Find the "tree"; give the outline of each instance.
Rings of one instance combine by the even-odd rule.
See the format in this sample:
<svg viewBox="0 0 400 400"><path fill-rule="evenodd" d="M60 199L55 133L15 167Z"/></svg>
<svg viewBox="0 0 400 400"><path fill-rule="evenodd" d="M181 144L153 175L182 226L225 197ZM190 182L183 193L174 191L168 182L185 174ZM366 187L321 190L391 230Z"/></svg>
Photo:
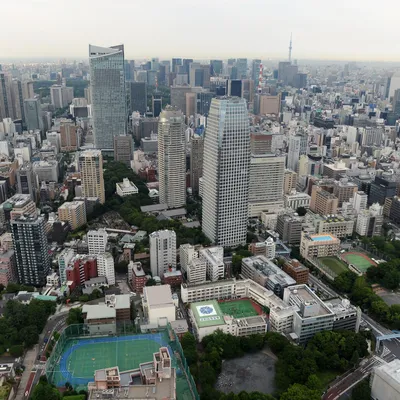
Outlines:
<svg viewBox="0 0 400 400"><path fill-rule="evenodd" d="M60 400L61 396L57 389L51 385L46 382L47 383L41 382L39 382L39 383L35 388L32 395L31 399L34 400L44 400L42 399L51 400Z"/></svg>
<svg viewBox="0 0 400 400"><path fill-rule="evenodd" d="M155 280L156 279L151 278L147 280L146 285L147 286L155 286L157 284Z"/></svg>
<svg viewBox="0 0 400 400"><path fill-rule="evenodd" d="M82 309L78 307L79 308L71 308L69 311L69 313L66 321L67 325L77 324L81 324L84 322L82 313Z"/></svg>
<svg viewBox="0 0 400 400"><path fill-rule="evenodd" d="M296 213L300 216L302 216L306 215L307 211L307 209L305 207L301 206L296 209Z"/></svg>
<svg viewBox="0 0 400 400"><path fill-rule="evenodd" d="M353 353L353 354L350 360L350 364L354 367L356 367L358 366L360 361L360 357L358 352L356 349Z"/></svg>
<svg viewBox="0 0 400 400"><path fill-rule="evenodd" d="M290 386L288 390L284 393L282 395L279 400L320 400L321 398L321 393L317 390L312 390L310 389L306 386L299 384L295 384L291 386Z"/></svg>
<svg viewBox="0 0 400 400"><path fill-rule="evenodd" d="M15 357L19 357L23 355L24 349L22 345L13 345L15 346L11 346L9 350L10 354Z"/></svg>
<svg viewBox="0 0 400 400"><path fill-rule="evenodd" d="M120 262L115 266L115 271L119 273L123 273L125 274L129 271L127 270L128 264L128 262L124 260Z"/></svg>
<svg viewBox="0 0 400 400"><path fill-rule="evenodd" d="M362 381L357 385L353 388L351 400L370 400L371 398L371 388L369 383L369 379L367 378Z"/></svg>

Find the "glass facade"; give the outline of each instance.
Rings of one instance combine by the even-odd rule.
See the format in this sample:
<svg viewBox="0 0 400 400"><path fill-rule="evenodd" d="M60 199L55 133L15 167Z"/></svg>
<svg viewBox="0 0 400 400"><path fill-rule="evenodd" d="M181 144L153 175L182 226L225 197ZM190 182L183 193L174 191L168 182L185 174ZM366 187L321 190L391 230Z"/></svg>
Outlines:
<svg viewBox="0 0 400 400"><path fill-rule="evenodd" d="M90 85L92 100L92 108L95 145L97 149L106 150L113 150L113 140L114 136L125 135L127 126L127 105L125 84L124 53L123 45L107 48L89 45L90 67Z"/></svg>

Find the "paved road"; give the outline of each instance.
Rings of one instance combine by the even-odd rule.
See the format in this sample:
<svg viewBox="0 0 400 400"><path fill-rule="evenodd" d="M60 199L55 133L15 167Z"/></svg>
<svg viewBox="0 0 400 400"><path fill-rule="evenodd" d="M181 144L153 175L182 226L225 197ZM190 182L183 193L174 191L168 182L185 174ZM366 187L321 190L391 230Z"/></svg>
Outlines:
<svg viewBox="0 0 400 400"><path fill-rule="evenodd" d="M353 387L358 383L365 378L372 372L373 368L377 367L385 362L384 360L376 356L374 356L368 359L364 359L359 367L355 370L347 373L343 375L335 381L328 390L323 397L323 400L336 400L343 394Z"/></svg>
<svg viewBox="0 0 400 400"><path fill-rule="evenodd" d="M37 357L37 353L38 345L35 345L33 348L27 351L23 362L25 369L21 377L20 383L17 390L15 400L21 400L26 399L25 395L26 387L31 388L31 372L34 365Z"/></svg>

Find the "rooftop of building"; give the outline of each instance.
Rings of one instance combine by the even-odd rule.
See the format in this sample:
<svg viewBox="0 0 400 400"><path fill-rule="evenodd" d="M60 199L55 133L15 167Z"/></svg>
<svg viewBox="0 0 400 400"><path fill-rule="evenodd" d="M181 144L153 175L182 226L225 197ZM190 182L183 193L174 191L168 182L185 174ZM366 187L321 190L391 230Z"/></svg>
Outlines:
<svg viewBox="0 0 400 400"><path fill-rule="evenodd" d="M162 285L158 286L146 286L144 289L144 296L147 301L149 307L152 308L152 307L157 308L172 306L174 305L172 297L172 294L170 285Z"/></svg>
<svg viewBox="0 0 400 400"><path fill-rule="evenodd" d="M200 328L221 325L225 325L224 316L216 300L211 300L207 301L197 302L191 304L190 307L197 324Z"/></svg>
<svg viewBox="0 0 400 400"><path fill-rule="evenodd" d="M170 271L164 272L164 278L180 277L182 276L182 272L179 270L172 270Z"/></svg>
<svg viewBox="0 0 400 400"><path fill-rule="evenodd" d="M302 264L296 259L291 259L286 262L287 267L288 266L297 272L304 271L308 271L308 268L306 267Z"/></svg>
<svg viewBox="0 0 400 400"><path fill-rule="evenodd" d="M317 193L318 195L323 197L327 199L337 199L337 197L333 194L323 189L319 189Z"/></svg>
<svg viewBox="0 0 400 400"><path fill-rule="evenodd" d="M397 388L400 383L400 361L399 359L395 359L389 363L386 363L376 368L375 369L375 373L382 377L387 381L392 381Z"/></svg>
<svg viewBox="0 0 400 400"><path fill-rule="evenodd" d="M354 313L357 309L357 307L352 305L348 299L344 299L336 298L337 299L332 299L328 301L324 301L325 305L332 311L337 315L343 315L351 313Z"/></svg>
<svg viewBox="0 0 400 400"><path fill-rule="evenodd" d="M292 286L285 288L284 299L286 299L286 291L289 291L290 295L290 298L295 299L295 303L304 305L304 311L298 308L297 312L302 318L306 318L310 316L303 315L308 312L308 308L317 305L320 307L318 309L311 317L333 314L333 313L321 299L306 285L302 284L303 285L298 285Z"/></svg>
<svg viewBox="0 0 400 400"><path fill-rule="evenodd" d="M139 262L135 262L131 261L128 267L133 271L134 275L138 277L140 276L144 276L146 275L144 271L141 263Z"/></svg>
<svg viewBox="0 0 400 400"><path fill-rule="evenodd" d="M113 308L111 308L104 304L92 305L84 304L82 308L82 312L87 314L86 316L86 320L101 319L107 319L116 318L116 310Z"/></svg>
<svg viewBox="0 0 400 400"><path fill-rule="evenodd" d="M123 182L119 182L115 184L122 190L130 190L135 189L133 190L138 190L135 184L127 178L125 178L124 177Z"/></svg>
<svg viewBox="0 0 400 400"><path fill-rule="evenodd" d="M116 309L129 309L131 304L130 298L130 294L126 294L118 295L112 294L110 295L106 295L105 298L105 303L107 306L112 307Z"/></svg>
<svg viewBox="0 0 400 400"><path fill-rule="evenodd" d="M314 242L321 242L334 241L338 241L339 239L333 235L331 234L326 233L324 234L317 234L305 235L308 236L308 239Z"/></svg>
<svg viewBox="0 0 400 400"><path fill-rule="evenodd" d="M1 207L6 207L17 208L25 206L27 203L32 202L31 197L29 194L15 194L15 195L11 197L1 204Z"/></svg>
<svg viewBox="0 0 400 400"><path fill-rule="evenodd" d="M80 207L85 204L83 201L73 201L71 202L66 202L59 206L59 209L75 209L79 207Z"/></svg>

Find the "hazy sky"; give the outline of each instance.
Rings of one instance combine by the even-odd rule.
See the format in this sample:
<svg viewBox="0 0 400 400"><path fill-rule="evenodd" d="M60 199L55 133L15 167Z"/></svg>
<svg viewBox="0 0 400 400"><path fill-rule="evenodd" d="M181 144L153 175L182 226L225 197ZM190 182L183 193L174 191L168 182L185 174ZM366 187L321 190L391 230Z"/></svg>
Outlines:
<svg viewBox="0 0 400 400"><path fill-rule="evenodd" d="M213 0L1 0L1 15L0 58L61 57L88 58L88 43L104 46L124 43L126 59L157 56L162 58L179 57L190 57L199 59L236 57L287 58L290 33L293 32L293 58L396 61L400 59L399 0L378 1L374 0Z"/></svg>

